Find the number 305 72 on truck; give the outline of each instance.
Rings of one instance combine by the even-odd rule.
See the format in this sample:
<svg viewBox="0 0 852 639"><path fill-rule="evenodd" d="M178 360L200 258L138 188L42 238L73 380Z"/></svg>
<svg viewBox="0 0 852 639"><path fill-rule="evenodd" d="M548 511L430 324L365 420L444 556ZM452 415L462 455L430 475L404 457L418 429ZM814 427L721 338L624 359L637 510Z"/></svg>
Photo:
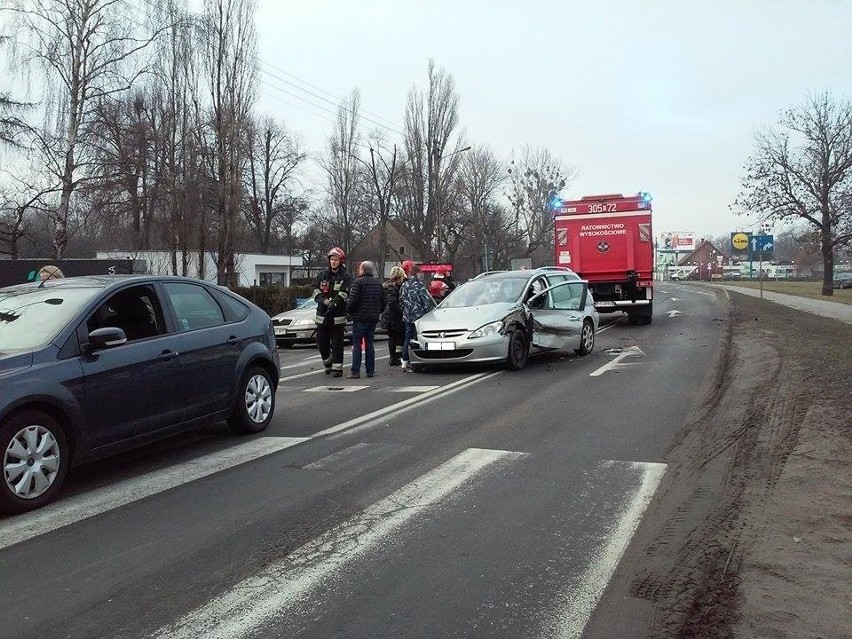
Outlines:
<svg viewBox="0 0 852 639"><path fill-rule="evenodd" d="M646 192L633 196L617 194L583 196L580 200L561 201L554 210L555 248L556 265L569 267L590 283L596 309L602 313L625 312L631 325L651 324L653 308L653 272L654 254L651 221L652 212L651 198Z"/></svg>

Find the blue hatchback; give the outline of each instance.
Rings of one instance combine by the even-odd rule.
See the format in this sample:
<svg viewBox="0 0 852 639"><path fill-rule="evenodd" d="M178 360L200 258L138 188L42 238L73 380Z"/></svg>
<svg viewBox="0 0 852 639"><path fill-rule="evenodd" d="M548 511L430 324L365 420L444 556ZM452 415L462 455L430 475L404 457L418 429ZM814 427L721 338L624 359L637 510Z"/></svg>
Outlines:
<svg viewBox="0 0 852 639"><path fill-rule="evenodd" d="M159 439L193 427L225 419L237 432L256 433L265 429L272 419L279 376L278 356L271 319L263 310L225 289L191 278L159 276L70 277L0 289L0 456L3 478L0 482L0 512L19 513L40 507L56 497L70 466Z"/></svg>

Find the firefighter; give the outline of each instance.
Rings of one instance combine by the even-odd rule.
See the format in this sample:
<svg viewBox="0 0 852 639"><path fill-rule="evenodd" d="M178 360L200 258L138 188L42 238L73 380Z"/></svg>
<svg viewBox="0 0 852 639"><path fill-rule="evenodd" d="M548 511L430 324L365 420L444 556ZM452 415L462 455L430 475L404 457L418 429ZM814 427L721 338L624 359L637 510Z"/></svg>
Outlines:
<svg viewBox="0 0 852 639"><path fill-rule="evenodd" d="M429 285L429 293L437 303L447 296L456 286L456 284L451 277L446 266L442 265L437 268L432 280Z"/></svg>
<svg viewBox="0 0 852 639"><path fill-rule="evenodd" d="M334 377L341 377L343 368L344 336L346 320L346 313L351 277L345 266L345 254L341 248L335 247L327 253L328 269L315 279L313 299L318 303L315 320L317 327L317 344L326 372Z"/></svg>

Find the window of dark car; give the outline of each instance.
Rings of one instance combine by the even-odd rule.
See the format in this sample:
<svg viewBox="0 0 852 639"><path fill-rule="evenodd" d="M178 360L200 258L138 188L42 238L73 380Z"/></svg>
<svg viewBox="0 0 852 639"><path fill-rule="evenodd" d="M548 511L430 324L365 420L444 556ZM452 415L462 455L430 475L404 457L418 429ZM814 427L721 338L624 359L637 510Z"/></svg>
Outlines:
<svg viewBox="0 0 852 639"><path fill-rule="evenodd" d="M156 295L150 286L134 286L120 291L112 295L93 312L86 321L86 328L88 332L105 327L114 327L121 328L129 341L145 339L165 333L165 325Z"/></svg>
<svg viewBox="0 0 852 639"><path fill-rule="evenodd" d="M9 352L19 350L31 350L48 344L102 289L92 287L51 286L25 288L17 287L0 290L0 352Z"/></svg>
<svg viewBox="0 0 852 639"><path fill-rule="evenodd" d="M222 309L213 297L203 286L187 283L170 282L163 285L175 311L178 327L182 331L190 331L225 324L225 317Z"/></svg>
<svg viewBox="0 0 852 639"><path fill-rule="evenodd" d="M233 296L224 291L213 289L212 294L219 303L223 310L225 315L226 321L231 322L240 321L246 318L249 313L249 307L244 303L240 301Z"/></svg>

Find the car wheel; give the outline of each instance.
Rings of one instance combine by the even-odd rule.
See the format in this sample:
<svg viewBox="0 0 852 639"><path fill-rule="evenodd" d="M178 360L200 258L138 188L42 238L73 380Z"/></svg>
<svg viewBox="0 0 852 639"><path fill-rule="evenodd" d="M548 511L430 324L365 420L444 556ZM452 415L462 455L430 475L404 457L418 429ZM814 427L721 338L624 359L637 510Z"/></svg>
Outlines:
<svg viewBox="0 0 852 639"><path fill-rule="evenodd" d="M271 421L274 412L275 402L275 390L271 376L266 370L259 366L251 366L245 374L241 383L234 411L228 421L232 429L240 433L252 434L265 430Z"/></svg>
<svg viewBox="0 0 852 639"><path fill-rule="evenodd" d="M515 329L510 333L507 360L507 365L509 369L515 371L520 370L525 366L529 352L529 344L523 331L519 329Z"/></svg>
<svg viewBox="0 0 852 639"><path fill-rule="evenodd" d="M62 487L70 461L70 451L64 431L57 421L49 415L40 411L27 409L14 413L5 420L0 428L0 454L2 454L3 480L0 486L0 511L9 514L21 513L40 508L54 499Z"/></svg>
<svg viewBox="0 0 852 639"><path fill-rule="evenodd" d="M579 349L575 349L575 351L578 355L585 356L591 353L594 347L595 341L595 333L593 323L587 319L583 325L581 333L581 344Z"/></svg>

